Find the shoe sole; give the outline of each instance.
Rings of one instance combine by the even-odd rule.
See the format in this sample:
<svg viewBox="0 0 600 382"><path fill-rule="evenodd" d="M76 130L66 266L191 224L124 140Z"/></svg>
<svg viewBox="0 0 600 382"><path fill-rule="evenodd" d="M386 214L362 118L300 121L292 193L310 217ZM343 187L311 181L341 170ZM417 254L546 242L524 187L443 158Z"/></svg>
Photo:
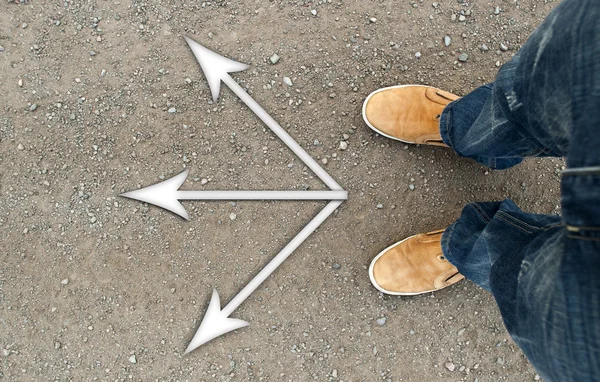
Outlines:
<svg viewBox="0 0 600 382"><path fill-rule="evenodd" d="M379 134L390 139L398 141L405 143L413 144L417 144L416 142L406 141L393 136L387 134L381 131L372 125L369 121L366 115L366 107L368 102L372 96L382 91L393 89L408 87L415 86L425 86L423 85L398 85L394 86L382 88L372 92L364 101L362 109L362 113L363 119L368 126L373 130Z"/></svg>
<svg viewBox="0 0 600 382"><path fill-rule="evenodd" d="M397 292L389 291L380 286L376 281L374 277L373 272L374 265L379 258L385 253L392 248L402 243L407 240L412 238L417 235L413 235L402 240L396 243L389 246L379 253L372 261L369 268L369 274L370 280L373 286L380 291L384 293L389 295L406 296L413 296L422 294L429 293L441 290L442 288L419 292Z"/></svg>

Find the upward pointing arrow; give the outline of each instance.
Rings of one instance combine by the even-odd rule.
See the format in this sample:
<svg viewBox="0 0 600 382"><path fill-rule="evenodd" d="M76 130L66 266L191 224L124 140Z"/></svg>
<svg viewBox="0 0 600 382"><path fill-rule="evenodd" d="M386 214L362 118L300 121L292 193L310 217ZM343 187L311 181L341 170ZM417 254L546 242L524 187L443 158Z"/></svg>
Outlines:
<svg viewBox="0 0 600 382"><path fill-rule="evenodd" d="M219 94L221 80L304 162L332 191L325 191L338 194L334 197L330 195L326 199L332 200L253 278L222 310L218 293L214 289L209 305L202 322L185 352L187 354L203 344L221 335L248 325L245 321L229 317L271 273L275 271L307 237L324 222L347 197L346 193L342 188L274 119L247 93L232 79L229 73L246 69L247 65L239 63L219 55L186 37L187 42L199 63L209 84L213 100L217 100ZM181 174L169 180L169 188L176 191L185 179L185 175ZM183 208L175 196L175 203L161 205L179 214ZM164 182L147 188L161 186ZM133 197L137 199L144 200L139 197Z"/></svg>
<svg viewBox="0 0 600 382"><path fill-rule="evenodd" d="M332 190L342 190L342 188L309 154L275 121L228 73L247 69L247 65L232 60L222 56L206 48L188 37L184 38L192 50L203 71L211 90L212 97L215 102L218 98L221 81L227 85L288 147Z"/></svg>

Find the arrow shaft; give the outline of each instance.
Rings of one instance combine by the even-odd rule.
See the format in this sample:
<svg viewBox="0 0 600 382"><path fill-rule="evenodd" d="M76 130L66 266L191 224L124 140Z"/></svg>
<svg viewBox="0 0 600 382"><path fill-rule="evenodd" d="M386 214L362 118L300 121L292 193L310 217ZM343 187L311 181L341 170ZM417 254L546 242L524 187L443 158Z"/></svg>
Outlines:
<svg viewBox="0 0 600 382"><path fill-rule="evenodd" d="M289 134L262 108L236 81L229 75L225 75L222 79L225 84L278 136L320 179L332 190L342 190L342 187L315 161Z"/></svg>
<svg viewBox="0 0 600 382"><path fill-rule="evenodd" d="M335 200L328 203L309 223L259 272L222 310L226 317L227 317L240 306L242 302L246 300L266 278L278 268L308 236L320 226L343 201L341 200Z"/></svg>
<svg viewBox="0 0 600 382"><path fill-rule="evenodd" d="M246 191L224 190L203 191L177 191L177 199L180 200L347 200L347 191Z"/></svg>

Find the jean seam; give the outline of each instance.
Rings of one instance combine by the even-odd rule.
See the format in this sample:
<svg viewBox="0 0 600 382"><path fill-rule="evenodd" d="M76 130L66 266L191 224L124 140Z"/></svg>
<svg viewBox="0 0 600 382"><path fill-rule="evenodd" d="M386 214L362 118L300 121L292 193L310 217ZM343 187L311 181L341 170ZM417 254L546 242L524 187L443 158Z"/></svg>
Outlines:
<svg viewBox="0 0 600 382"><path fill-rule="evenodd" d="M448 261L453 265L451 261L452 257L452 254L449 243L450 243L454 228L455 224L453 224L448 227L448 229L447 227L448 233L446 241L446 248L448 252L448 254L445 254L443 253ZM450 256L447 255L449 254Z"/></svg>
<svg viewBox="0 0 600 382"><path fill-rule="evenodd" d="M534 147L533 149L526 153L525 152L525 157L530 157L537 156L542 153L546 153L546 151L542 148Z"/></svg>
<svg viewBox="0 0 600 382"><path fill-rule="evenodd" d="M488 223L492 220L491 219L485 212L477 203L473 203L472 205L475 209L479 216L487 223Z"/></svg>
<svg viewBox="0 0 600 382"><path fill-rule="evenodd" d="M512 226L524 232L529 234L534 232L536 230L531 230L527 229L527 227L519 225L519 223L511 221L510 219L510 215L506 214L503 214L502 211L498 211L497 215L499 219L503 220L503 221Z"/></svg>
<svg viewBox="0 0 600 382"><path fill-rule="evenodd" d="M583 226L567 225L570 227L577 228L578 230L595 231L600 231L600 227L591 227Z"/></svg>
<svg viewBox="0 0 600 382"><path fill-rule="evenodd" d="M575 240L591 241L596 242L600 242L600 238L586 237L574 235L567 235L567 238Z"/></svg>
<svg viewBox="0 0 600 382"><path fill-rule="evenodd" d="M445 130L445 136L447 137L448 141L448 146L452 148L455 151L454 145L452 141L451 134L452 129L450 121L451 121L453 104L456 101L454 101L449 104L445 107L448 109L446 117Z"/></svg>
<svg viewBox="0 0 600 382"><path fill-rule="evenodd" d="M553 228L560 227L564 225L563 223L559 223L551 224L540 227L533 226L507 213L503 211L498 211L497 214L499 218L517 228L518 228L527 233L532 233L536 231L546 231Z"/></svg>

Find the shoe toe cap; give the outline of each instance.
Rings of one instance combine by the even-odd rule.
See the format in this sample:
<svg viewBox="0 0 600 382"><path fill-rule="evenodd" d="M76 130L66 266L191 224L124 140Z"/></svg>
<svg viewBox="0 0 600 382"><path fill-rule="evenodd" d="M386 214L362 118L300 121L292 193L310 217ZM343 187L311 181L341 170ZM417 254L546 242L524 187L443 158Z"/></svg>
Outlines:
<svg viewBox="0 0 600 382"><path fill-rule="evenodd" d="M380 91L373 94L365 101L363 117L369 126L379 132L389 136L394 136L396 128L396 121L393 117L396 113L390 108L395 103L389 98L394 96L388 91Z"/></svg>

